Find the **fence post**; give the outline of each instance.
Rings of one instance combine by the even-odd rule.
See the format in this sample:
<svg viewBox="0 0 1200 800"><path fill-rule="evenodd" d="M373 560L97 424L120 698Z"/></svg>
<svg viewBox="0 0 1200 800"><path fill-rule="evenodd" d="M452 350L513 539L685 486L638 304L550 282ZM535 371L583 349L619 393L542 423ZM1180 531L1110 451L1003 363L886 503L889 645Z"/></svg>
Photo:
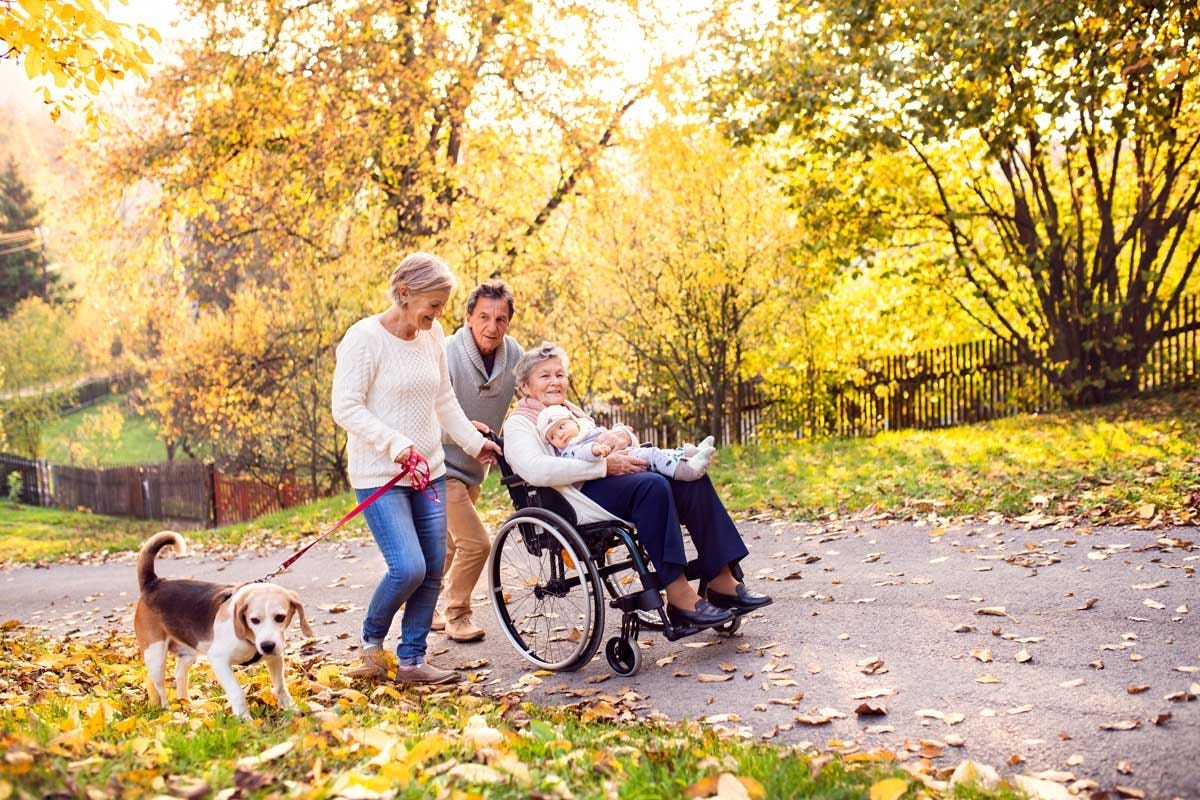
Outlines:
<svg viewBox="0 0 1200 800"><path fill-rule="evenodd" d="M211 463L205 465L204 473L209 500L209 512L208 527L213 528L218 527L218 517L215 474L215 465Z"/></svg>
<svg viewBox="0 0 1200 800"><path fill-rule="evenodd" d="M48 507L52 505L52 501L50 489L50 476L49 465L46 459L36 459L36 488L39 506Z"/></svg>

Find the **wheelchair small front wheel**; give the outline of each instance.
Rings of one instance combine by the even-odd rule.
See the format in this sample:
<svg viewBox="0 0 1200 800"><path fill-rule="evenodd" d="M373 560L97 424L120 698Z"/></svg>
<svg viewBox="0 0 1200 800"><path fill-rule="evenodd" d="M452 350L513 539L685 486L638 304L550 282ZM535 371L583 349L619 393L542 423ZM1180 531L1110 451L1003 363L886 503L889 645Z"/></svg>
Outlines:
<svg viewBox="0 0 1200 800"><path fill-rule="evenodd" d="M720 634L726 636L733 636L739 629L742 622L742 616L738 615L726 622L719 625L715 626L715 630Z"/></svg>
<svg viewBox="0 0 1200 800"><path fill-rule="evenodd" d="M615 673L624 677L634 675L641 667L641 651L636 641L618 636L609 639L605 649L606 660Z"/></svg>

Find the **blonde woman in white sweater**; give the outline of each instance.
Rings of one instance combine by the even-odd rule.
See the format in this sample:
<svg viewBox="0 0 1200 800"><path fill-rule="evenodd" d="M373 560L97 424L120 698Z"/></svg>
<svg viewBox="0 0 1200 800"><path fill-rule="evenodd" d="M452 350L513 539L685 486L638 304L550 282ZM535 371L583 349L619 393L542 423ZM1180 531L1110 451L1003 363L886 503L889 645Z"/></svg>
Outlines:
<svg viewBox="0 0 1200 800"><path fill-rule="evenodd" d="M433 497L444 497L445 473L442 431L482 463L493 463L499 449L483 437L463 413L451 388L445 356L443 332L439 322L454 285L453 275L443 260L423 252L406 256L390 277L390 309L356 322L346 333L338 347L332 394L332 411L335 421L347 431L348 476L360 502L395 476L413 451L428 460L431 492L416 491L406 477L362 512L386 563L387 572L374 591L362 627L362 662L350 671L351 676L382 679L388 675L382 647L399 607L404 606L397 655L399 662L396 680L403 683L451 683L461 679L458 673L425 662L426 642L441 586L446 543L445 506Z"/></svg>

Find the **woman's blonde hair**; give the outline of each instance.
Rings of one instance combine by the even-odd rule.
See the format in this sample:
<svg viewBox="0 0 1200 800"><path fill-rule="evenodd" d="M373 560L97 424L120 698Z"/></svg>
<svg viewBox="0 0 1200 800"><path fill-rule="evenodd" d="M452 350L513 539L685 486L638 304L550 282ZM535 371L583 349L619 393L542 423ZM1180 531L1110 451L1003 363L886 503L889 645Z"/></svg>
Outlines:
<svg viewBox="0 0 1200 800"><path fill-rule="evenodd" d="M518 386L526 382L534 368L542 362L555 358L561 361L564 373L569 375L569 361L566 352L555 342L543 341L537 348L526 350L514 368L514 373Z"/></svg>
<svg viewBox="0 0 1200 800"><path fill-rule="evenodd" d="M405 305L399 291L405 287L410 295L422 294L447 289L453 289L456 284L454 276L446 262L434 255L423 252L416 252L405 257L391 274L388 294L392 303L399 306Z"/></svg>

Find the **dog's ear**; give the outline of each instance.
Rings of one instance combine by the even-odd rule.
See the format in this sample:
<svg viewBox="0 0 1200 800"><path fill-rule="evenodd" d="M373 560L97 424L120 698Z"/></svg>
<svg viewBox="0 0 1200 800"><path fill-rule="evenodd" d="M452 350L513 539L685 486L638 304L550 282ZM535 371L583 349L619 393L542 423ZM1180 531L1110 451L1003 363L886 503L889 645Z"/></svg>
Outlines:
<svg viewBox="0 0 1200 800"><path fill-rule="evenodd" d="M255 641L254 635L246 620L247 608L248 603L243 595L239 595L234 603L233 610L233 620L236 637L240 640L251 641Z"/></svg>
<svg viewBox="0 0 1200 800"><path fill-rule="evenodd" d="M287 594L290 604L289 616L293 614L298 617L301 630L307 636L311 638L315 635L306 617L305 610L296 593L289 590ZM285 626L291 622L290 616L285 625Z"/></svg>

